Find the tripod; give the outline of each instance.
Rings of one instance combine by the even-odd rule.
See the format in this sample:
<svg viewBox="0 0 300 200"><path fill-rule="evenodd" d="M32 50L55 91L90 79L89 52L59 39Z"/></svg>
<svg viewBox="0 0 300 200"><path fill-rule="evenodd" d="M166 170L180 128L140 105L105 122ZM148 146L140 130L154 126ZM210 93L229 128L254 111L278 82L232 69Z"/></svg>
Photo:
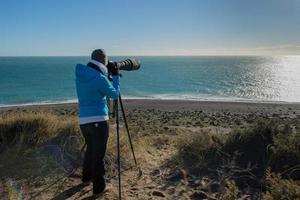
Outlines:
<svg viewBox="0 0 300 200"><path fill-rule="evenodd" d="M131 150L135 164L136 167L138 167L132 142L126 117L122 99L121 94L119 94L119 96L118 100L114 100L114 115L116 122L117 143L117 155L118 173L118 186L119 200L123 199L122 198L121 193L121 179L120 156L120 126L119 109L119 105L120 103L122 114L122 115L125 125L129 142ZM139 169L139 173L141 174L141 172Z"/></svg>

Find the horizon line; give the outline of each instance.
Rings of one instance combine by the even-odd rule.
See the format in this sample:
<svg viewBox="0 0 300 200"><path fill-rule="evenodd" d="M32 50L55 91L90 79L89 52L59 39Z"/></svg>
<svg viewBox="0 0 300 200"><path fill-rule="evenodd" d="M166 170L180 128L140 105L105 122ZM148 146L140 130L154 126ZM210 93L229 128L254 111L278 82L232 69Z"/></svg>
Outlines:
<svg viewBox="0 0 300 200"><path fill-rule="evenodd" d="M142 57L188 57L211 56L222 56L226 57L243 56L247 57L254 56L300 56L300 54L258 54L204 54L194 55L196 54L188 55L179 54L169 55L168 54L162 55L157 55L153 54L155 55L108 55L108 57L112 56L117 57L129 57L133 56ZM90 57L90 55L0 55L0 57Z"/></svg>

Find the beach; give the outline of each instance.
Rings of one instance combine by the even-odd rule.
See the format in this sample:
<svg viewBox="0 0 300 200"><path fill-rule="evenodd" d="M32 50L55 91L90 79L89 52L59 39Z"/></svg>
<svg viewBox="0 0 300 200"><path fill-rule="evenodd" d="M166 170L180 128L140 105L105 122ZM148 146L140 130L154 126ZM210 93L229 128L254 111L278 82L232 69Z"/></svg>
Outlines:
<svg viewBox="0 0 300 200"><path fill-rule="evenodd" d="M128 199L196 199L200 196L198 186L194 187L192 183L199 181L194 176L189 175L188 168L170 164L177 152L177 147L178 139L208 132L214 134L227 134L236 129L245 129L258 120L275 120L294 125L298 130L300 126L300 103L268 102L261 103L249 102L192 101L176 100L134 100L124 100L124 105L129 128L132 135L139 165L142 170L142 176L138 176L131 157L125 132L123 121L121 118L121 137L125 140L122 153L124 173L122 173L123 195ZM80 170L78 169L75 176L68 177L64 179L64 185L57 183L45 190L53 180L49 176L52 172L48 174L43 171L44 178L42 182L28 178L24 178L24 175L15 175L13 171L18 171L22 174L22 167L24 163L20 164L4 163L5 158L10 154L4 153L0 156L1 168L7 170L1 170L2 184L2 188L6 184L5 180L16 180L16 185L28 184L27 189L23 191L23 195L31 197L34 199L63 199L67 198L72 199L87 199L91 193L91 186L84 188L77 188L80 183ZM21 114L49 113L54 116L67 121L71 119L76 127L78 110L76 102L69 104L60 104L4 107L0 109L0 115L4 118L7 116L13 116ZM109 169L108 182L112 189L106 193L103 199L117 199L117 184L114 173L117 171L112 170L113 165L108 167ZM114 144L115 136L115 129L114 120L110 120L110 144L108 148L108 159L113 159L115 148ZM15 152L11 160L19 159ZM27 183L31 181L39 183L33 186ZM8 164L12 166L10 170L5 169ZM3 193L4 198L8 193Z"/></svg>
<svg viewBox="0 0 300 200"><path fill-rule="evenodd" d="M168 124L173 123L175 120L178 126L183 126L187 125L186 123L197 127L197 124L202 123L207 125L210 124L217 123L216 126L219 125L227 127L231 125L240 125L244 123L250 122L257 118L272 118L284 120L296 120L300 118L300 103L278 102L249 102L203 101L179 100L168 100L130 99L123 100L126 114L130 123L141 121L142 124L155 120L164 120L167 122L157 121L158 125L162 126L167 123ZM43 111L61 115L78 115L78 107L77 103L68 103L64 104L55 104L20 106L4 107L0 108L0 114L16 113L23 112L32 112ZM146 116L146 118L140 118L139 115ZM242 123L234 123L239 121Z"/></svg>
<svg viewBox="0 0 300 200"><path fill-rule="evenodd" d="M300 111L300 103L296 102L295 103L285 102L269 102L233 101L203 101L181 100L162 100L152 99L154 100L146 99L123 99L125 109L130 112L134 110L148 111L152 109L156 110L173 112L176 111L204 111L208 113L216 113L227 112L240 114L251 113L256 113L261 115L268 114L266 115L273 114L297 116L299 117ZM53 112L59 114L63 114L64 111L67 114L78 114L78 107L77 103L65 103L59 104L34 105L18 106L14 106L0 107L0 113L3 114L13 112L40 111L48 111Z"/></svg>

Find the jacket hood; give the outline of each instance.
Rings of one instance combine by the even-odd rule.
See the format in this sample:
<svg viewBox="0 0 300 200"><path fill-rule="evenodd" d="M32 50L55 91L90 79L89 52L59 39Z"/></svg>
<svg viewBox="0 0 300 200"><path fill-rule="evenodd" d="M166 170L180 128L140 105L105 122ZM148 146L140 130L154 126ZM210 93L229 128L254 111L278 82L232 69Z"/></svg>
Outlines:
<svg viewBox="0 0 300 200"><path fill-rule="evenodd" d="M97 78L95 77L99 76L99 72L92 68L85 65L79 64L77 64L76 67L76 71L75 76L76 74L76 80L82 82L87 82L91 80Z"/></svg>

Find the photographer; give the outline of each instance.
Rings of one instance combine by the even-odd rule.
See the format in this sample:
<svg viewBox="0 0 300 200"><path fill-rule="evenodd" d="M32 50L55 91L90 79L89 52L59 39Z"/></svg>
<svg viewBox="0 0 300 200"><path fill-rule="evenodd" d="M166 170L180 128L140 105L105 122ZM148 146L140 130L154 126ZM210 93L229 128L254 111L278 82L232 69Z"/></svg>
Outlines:
<svg viewBox="0 0 300 200"><path fill-rule="evenodd" d="M87 146L84 159L82 175L82 182L87 185L91 180L93 183L93 193L96 197L103 192L106 186L104 176L105 172L105 168L103 160L105 155L108 137L109 135L109 126L108 122L109 118L108 113L109 113L106 98L107 97L114 99L118 99L119 95L119 70L116 66L107 68L108 60L106 53L103 49L95 49L91 55L91 61L86 65L77 64L76 69L76 85L79 107L79 116L80 128L85 139ZM112 75L112 84L108 78L108 74Z"/></svg>

